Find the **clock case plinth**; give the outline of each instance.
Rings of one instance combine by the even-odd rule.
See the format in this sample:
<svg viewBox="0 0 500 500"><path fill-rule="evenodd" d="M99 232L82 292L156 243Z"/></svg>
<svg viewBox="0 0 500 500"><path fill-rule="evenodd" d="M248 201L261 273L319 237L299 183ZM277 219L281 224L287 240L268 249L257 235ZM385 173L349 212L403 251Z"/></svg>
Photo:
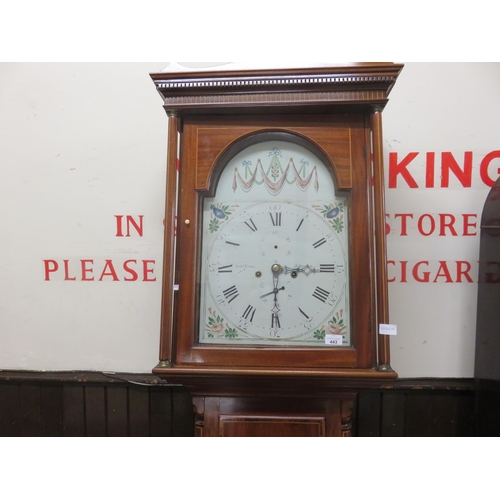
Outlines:
<svg viewBox="0 0 500 500"><path fill-rule="evenodd" d="M153 372L169 382L184 384L192 394L200 415L204 415L207 402L230 405L228 397L259 398L265 387L272 387L271 399L280 394L287 398L311 399L352 402L356 389L362 383L368 386L396 378L397 374L390 368L389 337L378 335L378 325L388 323L388 300L387 285L382 128L381 114L403 65L388 63L360 63L333 67L263 70L165 72L151 75L169 117L164 264L160 356L160 362ZM267 132L292 134L315 145L330 161L337 188L352 195L353 219L350 224L353 229L350 242L353 333L353 348L334 351L321 348L275 349L199 346L196 334L198 313L201 200L215 187L219 159L239 141ZM339 413L347 421L347 402ZM203 435L215 435L213 430Z"/></svg>

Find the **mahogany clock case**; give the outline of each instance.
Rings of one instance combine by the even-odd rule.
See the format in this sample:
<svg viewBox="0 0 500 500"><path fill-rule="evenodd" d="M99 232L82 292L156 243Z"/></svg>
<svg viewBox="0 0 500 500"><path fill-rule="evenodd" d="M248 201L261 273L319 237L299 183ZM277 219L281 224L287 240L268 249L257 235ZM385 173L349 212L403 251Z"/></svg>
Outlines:
<svg viewBox="0 0 500 500"><path fill-rule="evenodd" d="M375 266L373 246L370 236L373 232L372 217L371 167L369 159L370 143L369 125L364 115L346 114L342 115L277 115L261 117L237 117L219 116L187 117L183 120L181 137L179 182L181 187L179 197L177 252L179 256L176 281L180 286L175 298L178 302L176 317L173 366L186 367L232 367L272 369L371 369L375 364L375 348L376 315L374 308L375 285L372 272ZM351 207L349 224L352 229L349 245L350 276L352 311L353 348L234 348L226 346L204 346L197 343L197 331L199 307L201 235L201 208L204 197L213 195L219 177L229 158L248 145L269 138L284 138L305 145L323 159L330 169L337 191L348 193Z"/></svg>
<svg viewBox="0 0 500 500"><path fill-rule="evenodd" d="M222 394L224 387L217 378L237 377L241 380L254 377L312 378L337 387L356 379L385 380L397 378L397 374L390 368L389 339L378 334L378 325L388 323L388 303L384 212L383 153L381 113L388 100L388 96L403 66L391 63L355 63L337 66L265 70L228 70L168 72L151 75L169 117L164 266L160 352L160 363L152 372L169 381L183 383L194 394ZM347 200L347 280L350 335L341 346L288 345L281 343L205 343L200 341L200 331L205 319L199 314L207 290L203 288L204 251L203 246L203 201L213 196L225 168L236 155L249 145L263 143L265 139L289 141L307 149L325 165L337 194ZM326 296L321 290L317 295L322 299Z"/></svg>

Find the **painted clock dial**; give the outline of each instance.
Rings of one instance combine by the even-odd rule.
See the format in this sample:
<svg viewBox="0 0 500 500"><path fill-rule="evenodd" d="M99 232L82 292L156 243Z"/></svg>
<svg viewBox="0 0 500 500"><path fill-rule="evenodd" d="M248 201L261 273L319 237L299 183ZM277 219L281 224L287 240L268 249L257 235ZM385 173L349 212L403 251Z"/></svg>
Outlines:
<svg viewBox="0 0 500 500"><path fill-rule="evenodd" d="M228 161L218 181L215 197L204 199L199 342L205 344L288 346L350 346L348 234L349 210L348 197L337 194L330 169L308 148L298 142L285 140L264 140L243 149Z"/></svg>

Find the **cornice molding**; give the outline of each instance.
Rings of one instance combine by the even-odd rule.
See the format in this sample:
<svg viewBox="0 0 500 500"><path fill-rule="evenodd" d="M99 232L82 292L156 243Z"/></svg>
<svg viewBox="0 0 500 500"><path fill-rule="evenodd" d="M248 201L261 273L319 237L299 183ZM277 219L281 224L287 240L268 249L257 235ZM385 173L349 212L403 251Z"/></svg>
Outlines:
<svg viewBox="0 0 500 500"><path fill-rule="evenodd" d="M157 79L157 87L159 90L168 89L177 89L196 88L200 89L218 87L244 87L286 85L310 85L333 84L364 83L392 83L397 79L393 76L343 76L330 75L311 77L306 76L298 77L293 76L287 77L275 77L235 78L229 79L223 78L217 79L211 78L188 80L190 79L175 79L163 81Z"/></svg>
<svg viewBox="0 0 500 500"><path fill-rule="evenodd" d="M164 101L166 111L183 110L195 111L198 105L202 109L210 107L217 111L225 108L266 106L283 107L291 104L299 106L329 106L348 102L371 105L384 106L403 66L391 63L360 63L351 65L303 68L254 70L231 70L217 69L183 72L163 72L150 75Z"/></svg>

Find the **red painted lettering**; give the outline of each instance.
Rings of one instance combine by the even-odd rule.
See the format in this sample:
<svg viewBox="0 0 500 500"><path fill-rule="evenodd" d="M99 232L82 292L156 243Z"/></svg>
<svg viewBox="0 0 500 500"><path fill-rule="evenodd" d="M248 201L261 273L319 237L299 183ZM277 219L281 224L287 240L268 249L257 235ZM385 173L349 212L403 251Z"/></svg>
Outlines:
<svg viewBox="0 0 500 500"><path fill-rule="evenodd" d="M141 237L143 236L143 215L138 216L140 222L137 222L132 216L128 215L126 217L126 233L124 236L123 229L123 220L124 216L120 215L115 215L116 222L117 226L117 230L116 237L131 237L131 226L136 230L137 234Z"/></svg>
<svg viewBox="0 0 500 500"><path fill-rule="evenodd" d="M438 236L451 236L455 237L462 236L477 236L477 214L463 214L459 215L449 214L423 214L418 216L417 229L419 235L427 237L434 235L438 229ZM415 236L411 232L412 227L409 221L413 220L417 215L404 212L399 214L394 214L394 221L391 227L391 215L386 213L386 228L387 234L391 234L399 236ZM395 222L399 222L398 226Z"/></svg>
<svg viewBox="0 0 500 500"><path fill-rule="evenodd" d="M480 172L481 180L489 187L493 187L494 184L498 175L500 175L500 169L499 167L493 179L489 174L489 167L492 160L496 159L500 159L500 151L492 151L483 158L480 165Z"/></svg>
<svg viewBox="0 0 500 500"><path fill-rule="evenodd" d="M440 262L440 266L433 282L436 283L440 277L444 277L446 279L445 283L450 283L454 282L449 271L448 268L446 261L438 261Z"/></svg>
<svg viewBox="0 0 500 500"><path fill-rule="evenodd" d="M458 283L462 283L462 278L463 276L468 283L473 283L473 280L469 274L472 268L471 264L469 262L465 261L458 261L456 262L457 268L457 277L456 282Z"/></svg>
<svg viewBox="0 0 500 500"><path fill-rule="evenodd" d="M410 188L419 188L415 180L410 173L407 168L410 163L417 157L419 153L411 153L406 156L399 164L398 161L398 157L396 152L391 152L389 155L389 188L396 188L398 176L401 175L406 182Z"/></svg>
<svg viewBox="0 0 500 500"><path fill-rule="evenodd" d="M396 219L400 217L401 219L401 229L400 236L408 236L407 229L407 220L408 218L413 219L413 214L395 214L395 216L394 216Z"/></svg>
<svg viewBox="0 0 500 500"><path fill-rule="evenodd" d="M129 263L133 263L136 264L138 260L128 260L124 262L123 267L124 271L130 274L132 278L124 278L124 281L137 281L138 279L138 273L133 269L129 267Z"/></svg>
<svg viewBox="0 0 500 500"><path fill-rule="evenodd" d="M385 226L386 230L386 235L389 235L391 231L391 227L389 222L387 222L387 221L389 218L389 214L386 214L386 220Z"/></svg>
<svg viewBox="0 0 500 500"><path fill-rule="evenodd" d="M388 269L389 271L389 266L395 266L396 264L396 262L392 260L388 260L387 263ZM393 283L396 282L396 278L394 277L395 278L388 277L388 281L389 283Z"/></svg>
<svg viewBox="0 0 500 500"><path fill-rule="evenodd" d="M149 278L148 275L153 273L155 269L151 269L147 266L150 264L154 264L156 262L153 260L143 260L143 281L146 282L152 282L156 281L156 278Z"/></svg>
<svg viewBox="0 0 500 500"><path fill-rule="evenodd" d="M439 214L440 220L440 231L439 235L442 236L446 236L446 228L448 228L449 229L452 236L458 236L458 235L454 227L455 221L456 223L456 217L451 214Z"/></svg>
<svg viewBox="0 0 500 500"><path fill-rule="evenodd" d="M434 188L435 166L435 153L429 151L426 155L426 182L425 187L428 188Z"/></svg>
<svg viewBox="0 0 500 500"><path fill-rule="evenodd" d="M477 235L477 214L463 214L464 223L463 226L464 231L463 232L463 236L475 236ZM474 228L476 231L472 233L473 232L469 232L469 228ZM476 222L469 222L469 218L473 218Z"/></svg>
<svg viewBox="0 0 500 500"><path fill-rule="evenodd" d="M470 188L472 183L472 152L465 152L464 157L464 167L462 171L451 152L442 152L442 163L441 167L442 171L441 182L441 187L448 188L449 186L450 171L452 171L463 187Z"/></svg>
<svg viewBox="0 0 500 500"><path fill-rule="evenodd" d="M117 232L116 237L123 237L122 224L123 215L119 215L118 216L115 215L117 226Z"/></svg>
<svg viewBox="0 0 500 500"><path fill-rule="evenodd" d="M424 214L419 218L418 223L418 231L424 236L429 236L434 233L436 224L434 218L429 214ZM424 220L427 219L430 221L430 228L428 232L424 232Z"/></svg>
<svg viewBox="0 0 500 500"><path fill-rule="evenodd" d="M407 281L407 266L408 262L406 261L400 261L401 267L401 277L400 282L402 283L406 283Z"/></svg>
<svg viewBox="0 0 500 500"><path fill-rule="evenodd" d="M69 260L64 260L64 273L65 275L64 280L67 281L76 281L76 277L69 278Z"/></svg>
<svg viewBox="0 0 500 500"><path fill-rule="evenodd" d="M87 264L91 264L93 265L94 260L81 260L82 280L83 281L94 281L94 277L88 277L87 274L89 273L93 273L93 268L87 268Z"/></svg>
<svg viewBox="0 0 500 500"><path fill-rule="evenodd" d="M465 284L474 283L477 278L477 269L472 262L464 261L424 261L414 262L389 260L388 265L389 276L388 283L403 283L414 282L427 284L436 283L451 284L455 283L460 284ZM491 270L495 264L497 267L494 272L486 273L485 277L486 281L495 282L500 282L500 263L488 263Z"/></svg>
<svg viewBox="0 0 500 500"><path fill-rule="evenodd" d="M99 281L103 281L103 277L107 276L111 276L113 279L113 281L119 281L119 279L114 268L113 264L111 260L106 260L106 262L103 270L99 279Z"/></svg>
<svg viewBox="0 0 500 500"><path fill-rule="evenodd" d="M474 152L465 150L462 164L452 152L442 152L440 156L441 162L440 168L436 164L436 152L425 152L425 188L435 188L438 182L440 188L450 188L451 177L455 178L463 188L472 188L474 160ZM403 180L409 188L420 188L414 174L421 172L419 168L412 172L410 166L420 153L416 152L409 153L401 160L397 152L389 152L388 171L388 189L395 189ZM500 174L500 150L494 150L485 155L479 165L480 180L488 187L492 187ZM440 174L439 180L435 177Z"/></svg>
<svg viewBox="0 0 500 500"><path fill-rule="evenodd" d="M60 261L49 259L51 260L43 260L44 266L45 281L51 281L55 280L64 281L79 281L118 282L121 280L129 282L139 281L139 274L136 268L138 261L133 259L122 262L115 262L110 259L85 259L74 261L73 267L70 260L64 260ZM156 282L157 280L154 274L156 260L142 260L143 282ZM81 273L75 272L71 273L70 269L79 269ZM123 273L119 272L123 269Z"/></svg>
<svg viewBox="0 0 500 500"><path fill-rule="evenodd" d="M50 260L44 260L45 276L45 281L50 281L50 273L56 272L58 270L59 266L57 262L58 261Z"/></svg>
<svg viewBox="0 0 500 500"><path fill-rule="evenodd" d="M426 261L420 261L422 262L418 262L413 268L412 273L414 280L421 283L427 283L429 282L430 272L424 272L421 274L419 274L420 268L421 265L425 265L428 266L430 262Z"/></svg>

